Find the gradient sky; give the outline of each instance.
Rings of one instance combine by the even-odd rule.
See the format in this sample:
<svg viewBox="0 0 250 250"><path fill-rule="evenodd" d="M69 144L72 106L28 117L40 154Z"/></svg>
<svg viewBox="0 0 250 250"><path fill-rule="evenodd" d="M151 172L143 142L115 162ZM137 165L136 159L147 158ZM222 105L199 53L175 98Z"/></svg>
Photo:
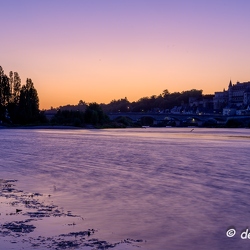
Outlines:
<svg viewBox="0 0 250 250"><path fill-rule="evenodd" d="M112 100L127 97L129 101L135 101L144 96L159 95L165 88L171 92L195 89L202 89L205 94L213 93L227 87L231 77L233 83L238 82L250 81L250 0L170 0L21 0L0 0L1 7L0 64L8 75L10 70L18 72L24 85L26 78L31 78L39 95L41 109L70 104L77 104L80 99L86 102L108 103Z"/></svg>

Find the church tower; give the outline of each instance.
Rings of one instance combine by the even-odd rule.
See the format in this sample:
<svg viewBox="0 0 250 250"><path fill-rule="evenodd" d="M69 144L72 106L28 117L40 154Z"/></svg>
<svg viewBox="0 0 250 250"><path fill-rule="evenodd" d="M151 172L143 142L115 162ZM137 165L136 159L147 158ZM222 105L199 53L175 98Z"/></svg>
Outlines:
<svg viewBox="0 0 250 250"><path fill-rule="evenodd" d="M228 100L229 108L232 102L232 85L233 87L231 80L231 78L228 86Z"/></svg>

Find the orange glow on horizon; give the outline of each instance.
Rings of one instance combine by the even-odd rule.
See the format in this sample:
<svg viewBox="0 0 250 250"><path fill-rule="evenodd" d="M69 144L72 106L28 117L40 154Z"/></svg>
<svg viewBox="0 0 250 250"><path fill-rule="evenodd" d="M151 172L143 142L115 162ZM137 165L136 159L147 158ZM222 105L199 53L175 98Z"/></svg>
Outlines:
<svg viewBox="0 0 250 250"><path fill-rule="evenodd" d="M204 94L212 94L216 91L221 91L227 87L231 78L233 83L250 81L249 65L250 52L249 48L250 40L249 29L250 17L248 11L250 6L250 2L241 3L224 1L220 2L216 1L189 3L185 1L134 1L117 2L111 1L81 1L77 0L72 3L65 1L52 1L45 0L41 2L30 2L24 5L16 0L15 10L7 1L2 5L5 9L0 18L3 24L0 50L1 58L0 64L7 74L11 70L19 73L24 85L26 78L31 78L38 92L40 101L40 109L48 109L52 106L57 107L69 104L76 104L81 100L87 102L108 103L114 99L127 97L130 102L135 101L143 97L161 94L164 89L168 89L171 93L194 89L202 89ZM234 13L241 13L240 16Z"/></svg>

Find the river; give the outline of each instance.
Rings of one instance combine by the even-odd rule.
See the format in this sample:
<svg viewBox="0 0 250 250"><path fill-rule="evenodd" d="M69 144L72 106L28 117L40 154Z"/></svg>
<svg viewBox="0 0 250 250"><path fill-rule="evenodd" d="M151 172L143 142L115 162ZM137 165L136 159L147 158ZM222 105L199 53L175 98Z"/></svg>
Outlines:
<svg viewBox="0 0 250 250"><path fill-rule="evenodd" d="M125 129L91 130L7 129L0 129L0 163L1 179L16 179L18 187L29 192L37 192L49 195L55 204L82 217L83 221L78 223L81 228L92 228L97 229L97 237L111 242L117 242L128 238L143 241L138 243L138 247L120 245L112 249L148 249L152 250L177 249L250 249L250 239L242 239L240 235L242 230L250 229L250 129L167 128L132 128ZM49 235L54 233L52 225L41 222L39 231ZM236 235L232 237L227 237L226 233L229 228L236 230Z"/></svg>

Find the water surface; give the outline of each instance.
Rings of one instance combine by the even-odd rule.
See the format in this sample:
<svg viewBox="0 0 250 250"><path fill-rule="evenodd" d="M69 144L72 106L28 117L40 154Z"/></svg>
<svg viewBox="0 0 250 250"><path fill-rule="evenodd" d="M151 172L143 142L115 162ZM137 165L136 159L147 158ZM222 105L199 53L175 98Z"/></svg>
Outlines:
<svg viewBox="0 0 250 250"><path fill-rule="evenodd" d="M85 218L80 227L98 229L98 236L109 241L117 241L128 238L144 240L139 249L250 249L250 240L241 240L240 231L250 226L250 130L244 129L214 129L196 128L191 132L191 128L148 128L146 129L92 130L58 130L26 129L0 130L0 170L2 179L17 179L19 187L30 192L38 192L51 195L53 202L66 209ZM234 226L237 234L232 238L226 237L226 232L229 226ZM50 229L50 225L41 224L41 228L48 234L53 234Z"/></svg>

